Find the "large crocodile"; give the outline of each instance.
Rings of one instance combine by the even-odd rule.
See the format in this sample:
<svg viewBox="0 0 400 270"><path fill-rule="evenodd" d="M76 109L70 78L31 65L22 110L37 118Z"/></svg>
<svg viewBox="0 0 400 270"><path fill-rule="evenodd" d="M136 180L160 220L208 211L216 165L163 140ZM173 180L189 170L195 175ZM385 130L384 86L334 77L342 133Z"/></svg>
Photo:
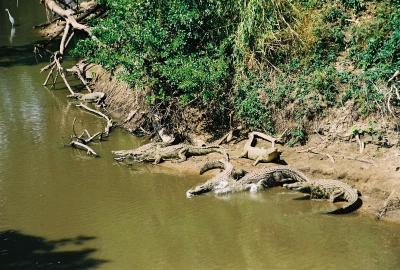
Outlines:
<svg viewBox="0 0 400 270"><path fill-rule="evenodd" d="M287 166L279 166L275 167L258 169L248 173L238 180L223 188L216 189L213 191L217 194L225 194L249 190L251 192L256 192L260 190L277 186L281 186L286 183L301 182L307 182L311 180L308 177L298 170L294 168Z"/></svg>
<svg viewBox="0 0 400 270"><path fill-rule="evenodd" d="M248 173L242 177L239 177L244 173L237 172L238 180L233 179L236 172L232 173L233 168L229 167L231 169L223 172L227 172L219 174L205 183L198 186L188 191L191 196L209 192L213 192L217 194L224 194L249 190L253 192L266 188L282 185L285 183L290 183L300 181L300 182L311 181L302 172L288 166L278 166L276 167L259 169Z"/></svg>
<svg viewBox="0 0 400 270"><path fill-rule="evenodd" d="M75 93L71 95L67 96L69 97L78 99L86 102L90 102L99 104L103 102L105 99L106 98L106 94L103 92L94 92L85 94L79 93Z"/></svg>
<svg viewBox="0 0 400 270"><path fill-rule="evenodd" d="M226 159L230 159L229 158L226 152L222 147L218 146L194 146L186 144L181 144L165 146L160 143L155 143L151 145L146 145L138 149L134 150L127 150L130 152L122 151L114 151L113 153L116 160L120 161L127 158L138 162L152 162L155 164L157 164L164 160L174 160L177 162L182 162L186 160L188 156L203 155L208 154L214 152L221 153Z"/></svg>
<svg viewBox="0 0 400 270"><path fill-rule="evenodd" d="M354 211L360 207L360 202L357 190L345 183L337 180L320 179L304 182L299 182L288 184L284 184L283 186L288 189L294 190L310 194L310 199L327 199L332 203L339 199L349 202L342 207L328 213L335 214L339 214L348 213Z"/></svg>
<svg viewBox="0 0 400 270"><path fill-rule="evenodd" d="M249 158L250 159L255 160L252 166L256 166L259 162L270 162L275 160L279 158L282 152L275 148L275 139L269 136L259 132L253 132L249 133L249 138L246 143L243 151L240 155L239 157ZM255 136L260 137L266 139L272 142L272 147L267 149L265 148L255 147Z"/></svg>
<svg viewBox="0 0 400 270"><path fill-rule="evenodd" d="M159 147L165 147L170 145L170 143L158 142L153 142L146 144L139 147L135 149L125 150L112 151L113 156L114 154L114 159L118 161L122 161L126 159L130 159L134 160L135 158L145 154L145 153L150 151L154 151Z"/></svg>

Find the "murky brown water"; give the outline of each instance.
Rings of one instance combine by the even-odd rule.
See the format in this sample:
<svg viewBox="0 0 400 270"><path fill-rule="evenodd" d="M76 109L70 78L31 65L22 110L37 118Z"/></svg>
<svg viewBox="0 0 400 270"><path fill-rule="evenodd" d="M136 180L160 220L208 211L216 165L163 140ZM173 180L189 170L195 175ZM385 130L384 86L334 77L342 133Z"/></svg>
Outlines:
<svg viewBox="0 0 400 270"><path fill-rule="evenodd" d="M102 127L102 121L76 108L65 99L67 92L60 82L53 91L40 86L45 77L38 72L43 63L36 64L30 44L36 39L30 26L43 21L44 13L36 0L20 0L18 10L14 1L0 0L0 269L203 269L400 269L400 226L378 222L355 214L344 216L327 216L319 213L331 207L328 203L294 200L301 196L278 188L256 195L243 194L222 198L207 196L187 200L184 191L203 179L191 176L165 174L151 166L122 167L112 162L110 150L138 146L142 142L117 129L107 142L93 146L103 156L98 159L88 158L84 153L64 146L72 132L71 125L73 118L77 118L77 129L87 127L93 131ZM3 11L7 6L19 23L15 30L15 35L10 45L10 27L7 14Z"/></svg>

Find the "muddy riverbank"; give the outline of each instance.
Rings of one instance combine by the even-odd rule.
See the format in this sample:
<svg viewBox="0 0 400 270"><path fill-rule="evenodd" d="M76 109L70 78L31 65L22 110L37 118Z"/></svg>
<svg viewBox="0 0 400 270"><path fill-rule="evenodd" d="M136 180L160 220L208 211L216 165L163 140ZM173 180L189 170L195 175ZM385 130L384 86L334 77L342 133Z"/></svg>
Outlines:
<svg viewBox="0 0 400 270"><path fill-rule="evenodd" d="M281 158L285 163L302 171L312 178L338 179L345 182L358 189L362 194L363 206L357 211L373 217L392 191L400 189L400 156L398 147L384 148L374 144L367 144L363 152L359 154L359 145L355 142L329 141L318 135L310 136L309 142L305 146L290 147L278 145L279 149L283 151ZM132 100L138 100L137 93L116 79L99 67L94 67L88 70L88 76L93 78L93 89L107 93L106 104L115 119L127 130L131 131L139 127L145 120L146 107L139 107L137 102L132 104ZM191 157L185 162L179 164L168 162L151 166L156 166L182 173L198 174L199 166L208 160L219 158L217 154L205 156ZM231 143L222 145L228 152L235 167L250 171L256 168L274 166L274 163L263 163L256 166L252 166L253 161L238 157L243 148L245 140L235 144ZM392 222L400 223L400 210L388 212L384 220ZM215 134L204 134L191 134L192 141L205 141L215 136ZM132 117L129 121L125 121L132 111L138 112L136 118ZM271 145L258 139L258 145L266 147Z"/></svg>

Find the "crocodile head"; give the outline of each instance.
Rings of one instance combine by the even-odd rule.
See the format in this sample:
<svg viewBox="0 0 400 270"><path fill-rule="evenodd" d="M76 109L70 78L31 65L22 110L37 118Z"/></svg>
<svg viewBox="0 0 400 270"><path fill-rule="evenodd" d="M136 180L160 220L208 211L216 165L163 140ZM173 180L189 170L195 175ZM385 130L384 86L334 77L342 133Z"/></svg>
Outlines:
<svg viewBox="0 0 400 270"><path fill-rule="evenodd" d="M227 179L222 178L217 180L216 179L212 179L206 182L191 189L190 189L186 192L186 196L189 198L194 196L203 194L208 192L220 190L226 188L228 185L228 181L225 180Z"/></svg>
<svg viewBox="0 0 400 270"><path fill-rule="evenodd" d="M206 184L202 184L204 185L200 185L188 190L186 193L187 198L190 198L194 196L200 195L204 193L206 193L212 190L211 186Z"/></svg>

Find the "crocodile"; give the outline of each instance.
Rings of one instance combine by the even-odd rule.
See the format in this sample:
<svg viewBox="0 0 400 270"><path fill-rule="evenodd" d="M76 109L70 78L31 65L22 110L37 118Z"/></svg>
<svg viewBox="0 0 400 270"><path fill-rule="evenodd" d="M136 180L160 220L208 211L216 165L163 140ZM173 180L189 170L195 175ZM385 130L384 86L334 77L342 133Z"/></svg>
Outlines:
<svg viewBox="0 0 400 270"><path fill-rule="evenodd" d="M221 188L224 187L234 180L233 178L242 176L239 174L243 174L243 171L238 172L234 172L234 167L228 160L224 159L223 160L211 161L206 162L200 169L200 173L201 175L205 172L209 170L219 168L224 170L204 183L190 189L185 193L188 198L198 195L212 191L217 188Z"/></svg>
<svg viewBox="0 0 400 270"><path fill-rule="evenodd" d="M237 181L229 183L231 184L223 188L217 189L214 192L217 194L225 194L243 191L247 190L251 192L256 192L264 189L273 187L277 186L281 186L286 183L301 182L307 182L311 180L300 171L294 168L287 166L277 166L275 167L258 169L248 173L241 178Z"/></svg>
<svg viewBox="0 0 400 270"><path fill-rule="evenodd" d="M327 199L333 203L337 200L340 199L347 201L347 203L342 207L327 213L332 214L341 214L348 213L354 211L360 207L359 192L347 184L338 180L320 179L304 182L299 182L288 184L284 184L283 186L288 189L294 190L310 194L310 199Z"/></svg>
<svg viewBox="0 0 400 270"><path fill-rule="evenodd" d="M122 151L117 151L113 152L115 159L120 161L123 156L123 160L124 159L128 158L134 161L141 162L145 161L148 162L153 162L153 164L157 164L164 160L175 160L175 162L181 162L186 161L188 156L203 155L208 154L214 152L220 153L229 161L229 156L223 148L219 146L194 146L186 144L181 144L165 146L163 144L159 144L155 143L155 144L143 147L127 153Z"/></svg>
<svg viewBox="0 0 400 270"><path fill-rule="evenodd" d="M208 192L213 192L220 195L225 194L249 190L251 192L255 192L263 189L282 185L285 183L290 183L298 181L302 182L311 181L302 172L288 166L278 166L276 167L259 169L245 174L241 171L233 171L231 170L225 174L222 173L209 180L205 183L198 186L188 191L192 196ZM193 194L189 191L193 191L197 191L201 190L203 192L197 192L197 194ZM203 165L202 171L204 167Z"/></svg>
<svg viewBox="0 0 400 270"><path fill-rule="evenodd" d="M91 93L84 94L80 93L75 93L71 95L67 96L69 97L74 98L87 102L95 102L98 104L102 103L106 97L106 94L103 92L93 92Z"/></svg>
<svg viewBox="0 0 400 270"><path fill-rule="evenodd" d="M239 158L247 158L253 160L255 160L252 166L256 166L259 162L270 162L279 159L282 152L275 148L275 139L269 136L259 132L252 132L250 133L249 134L249 138L247 142L245 143L243 152L240 154ZM272 147L267 149L265 148L255 147L255 138L256 136L270 140L272 143Z"/></svg>
<svg viewBox="0 0 400 270"><path fill-rule="evenodd" d="M147 144L146 144L139 147L135 149L128 150L124 150L112 151L113 156L114 154L114 159L118 161L122 161L126 159L134 159L138 156L142 155L149 151L154 151L159 147L165 147L171 145L170 143L158 142L152 142Z"/></svg>

